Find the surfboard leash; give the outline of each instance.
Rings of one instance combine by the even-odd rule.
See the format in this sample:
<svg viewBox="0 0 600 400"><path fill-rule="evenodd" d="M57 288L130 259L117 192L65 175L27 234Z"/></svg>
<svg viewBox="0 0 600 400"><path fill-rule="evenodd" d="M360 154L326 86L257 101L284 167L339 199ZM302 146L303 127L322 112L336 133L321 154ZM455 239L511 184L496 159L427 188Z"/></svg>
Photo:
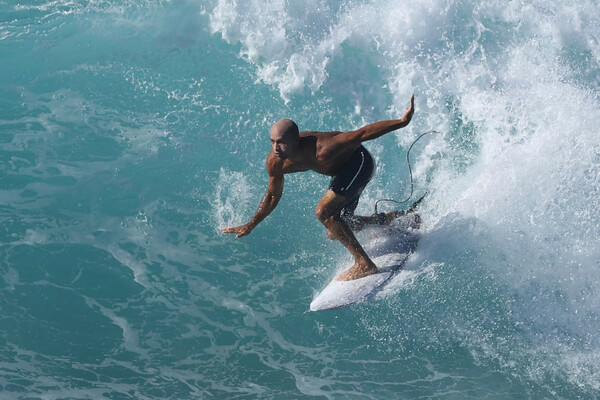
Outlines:
<svg viewBox="0 0 600 400"><path fill-rule="evenodd" d="M411 188L409 196L404 200L400 201L393 199L380 199L375 202L375 207L374 215L378 215L378 203L383 201L392 202L398 204L403 204L408 202L412 198L414 190L414 183L411 164L409 155L411 150L417 141L421 139L425 135L433 133L441 133L435 130L431 130L425 132L421 134L413 141L408 150L406 157L409 170L410 178L410 186ZM427 191L413 206L416 206L425 196L429 192Z"/></svg>

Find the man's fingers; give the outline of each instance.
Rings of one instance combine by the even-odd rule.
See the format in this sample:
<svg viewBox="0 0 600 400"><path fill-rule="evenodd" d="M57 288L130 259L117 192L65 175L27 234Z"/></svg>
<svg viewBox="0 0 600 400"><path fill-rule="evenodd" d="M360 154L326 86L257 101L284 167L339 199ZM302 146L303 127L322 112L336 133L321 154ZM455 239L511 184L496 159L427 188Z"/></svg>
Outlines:
<svg viewBox="0 0 600 400"><path fill-rule="evenodd" d="M226 233L236 233L238 238L244 236L248 235L250 233L250 229L249 228L248 230L246 226L240 226L236 227L227 227L221 228L221 232Z"/></svg>
<svg viewBox="0 0 600 400"><path fill-rule="evenodd" d="M250 230L245 229L241 229L237 231L239 233L235 236L238 238L248 235L250 232Z"/></svg>

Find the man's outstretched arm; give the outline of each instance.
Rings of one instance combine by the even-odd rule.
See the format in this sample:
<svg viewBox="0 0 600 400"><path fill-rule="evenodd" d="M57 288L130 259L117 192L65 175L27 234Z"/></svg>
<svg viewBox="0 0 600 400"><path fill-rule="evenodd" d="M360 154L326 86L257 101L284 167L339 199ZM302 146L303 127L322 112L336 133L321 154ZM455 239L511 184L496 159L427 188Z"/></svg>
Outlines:
<svg viewBox="0 0 600 400"><path fill-rule="evenodd" d="M278 175L276 176L270 176L267 191L260 204L254 216L249 223L239 226L222 228L221 231L225 233L237 233L237 238L247 235L264 219L275 209L283 193L284 181L284 175Z"/></svg>
<svg viewBox="0 0 600 400"><path fill-rule="evenodd" d="M394 120L382 121L367 125L355 131L347 133L349 141L355 141L359 143L366 141L375 139L388 133L407 126L410 122L414 113L414 95L412 95L410 99L410 106L405 111L401 119ZM338 135L342 137L346 135Z"/></svg>

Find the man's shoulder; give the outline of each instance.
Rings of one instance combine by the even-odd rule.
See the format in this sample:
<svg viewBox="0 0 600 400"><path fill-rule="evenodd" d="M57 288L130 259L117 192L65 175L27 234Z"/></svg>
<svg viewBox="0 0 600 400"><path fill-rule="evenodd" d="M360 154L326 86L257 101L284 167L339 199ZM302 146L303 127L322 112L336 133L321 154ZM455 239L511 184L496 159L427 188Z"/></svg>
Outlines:
<svg viewBox="0 0 600 400"><path fill-rule="evenodd" d="M300 137L313 137L317 139L317 140L328 139L343 133L344 132L338 131L321 132L311 131L308 131L304 132L300 132Z"/></svg>
<svg viewBox="0 0 600 400"><path fill-rule="evenodd" d="M280 158L272 151L270 151L266 159L266 168L269 176L282 176L284 173L283 169L284 165L284 161Z"/></svg>

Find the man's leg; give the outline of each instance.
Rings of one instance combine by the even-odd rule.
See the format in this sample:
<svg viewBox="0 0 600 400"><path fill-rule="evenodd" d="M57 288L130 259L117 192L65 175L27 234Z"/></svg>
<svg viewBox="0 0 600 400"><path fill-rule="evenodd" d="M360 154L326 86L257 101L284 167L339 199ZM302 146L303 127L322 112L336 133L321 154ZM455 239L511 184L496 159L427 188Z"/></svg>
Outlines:
<svg viewBox="0 0 600 400"><path fill-rule="evenodd" d="M353 232L358 232L365 228L366 226L371 225L388 225L392 220L396 218L395 212L387 212L369 216L352 215L350 216L343 216L343 217L351 228Z"/></svg>
<svg viewBox="0 0 600 400"><path fill-rule="evenodd" d="M363 216L355 215L354 211L358 203L358 199L348 207L348 205L343 208L341 214L351 228L353 232L357 232L369 225L389 225L394 219L415 213L418 206L425 196L424 194L423 196L413 203L411 205L406 211L402 210L374 214L370 216ZM412 222L412 228L417 229L420 227L421 219L419 214L414 214L414 219Z"/></svg>
<svg viewBox="0 0 600 400"><path fill-rule="evenodd" d="M359 232L367 226L370 225L388 225L393 219L397 217L398 212L391 212L375 214L371 216L365 216L355 215L354 213L359 201L359 197L357 197L354 201L349 202L342 207L340 214L343 220L350 228L354 232ZM332 240L336 240L333 234L327 229L327 237ZM360 196L362 189L358 190L358 196Z"/></svg>
<svg viewBox="0 0 600 400"><path fill-rule="evenodd" d="M337 194L331 190L328 189L316 208L316 216L322 222L333 238L340 241L350 252L354 256L355 262L352 268L338 276L337 280L351 280L360 278L377 272L376 266L368 256L354 235L348 224L344 221L340 215L340 211L347 202L345 197Z"/></svg>

